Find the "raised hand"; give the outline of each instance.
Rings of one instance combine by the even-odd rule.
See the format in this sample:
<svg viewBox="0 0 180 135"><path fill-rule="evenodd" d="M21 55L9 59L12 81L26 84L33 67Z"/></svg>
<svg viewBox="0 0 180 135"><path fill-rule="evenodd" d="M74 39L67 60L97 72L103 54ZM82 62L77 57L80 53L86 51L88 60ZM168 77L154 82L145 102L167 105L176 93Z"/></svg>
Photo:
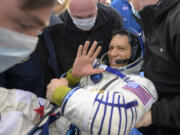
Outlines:
<svg viewBox="0 0 180 135"><path fill-rule="evenodd" d="M88 52L89 43L90 45L89 41L86 41L84 46L82 45L79 46L77 54L75 61L73 65L72 71L72 75L78 78L79 78L90 75L94 74L98 74L104 71L103 69L97 68L93 68L93 63L95 59L96 59L102 48L101 46L97 46L98 43L95 41L92 46ZM97 47L97 49L95 48Z"/></svg>

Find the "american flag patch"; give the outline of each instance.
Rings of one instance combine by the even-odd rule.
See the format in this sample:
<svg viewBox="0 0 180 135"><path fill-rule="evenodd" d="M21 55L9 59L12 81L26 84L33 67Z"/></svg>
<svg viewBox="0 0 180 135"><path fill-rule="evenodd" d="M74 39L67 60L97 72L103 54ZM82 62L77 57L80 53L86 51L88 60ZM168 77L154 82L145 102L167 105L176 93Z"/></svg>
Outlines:
<svg viewBox="0 0 180 135"><path fill-rule="evenodd" d="M137 95L140 100L141 100L144 105L144 106L148 103L151 98L151 95L145 91L146 90L139 85L135 83L129 83L127 84L123 87L123 88L132 92L136 95Z"/></svg>

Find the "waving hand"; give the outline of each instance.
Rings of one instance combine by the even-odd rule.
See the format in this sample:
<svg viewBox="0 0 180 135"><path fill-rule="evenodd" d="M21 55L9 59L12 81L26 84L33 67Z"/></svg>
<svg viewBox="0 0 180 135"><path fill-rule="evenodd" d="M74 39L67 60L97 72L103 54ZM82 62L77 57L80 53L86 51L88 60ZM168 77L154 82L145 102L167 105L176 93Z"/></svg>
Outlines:
<svg viewBox="0 0 180 135"><path fill-rule="evenodd" d="M78 49L77 56L73 65L72 74L74 76L79 78L90 75L94 74L98 74L104 71L103 69L97 68L93 68L93 63L95 59L96 59L102 48L101 46L96 47L98 46L96 45L99 44L95 41L89 50L88 52L89 43L90 45L89 41L86 41L84 46L82 45L80 45Z"/></svg>

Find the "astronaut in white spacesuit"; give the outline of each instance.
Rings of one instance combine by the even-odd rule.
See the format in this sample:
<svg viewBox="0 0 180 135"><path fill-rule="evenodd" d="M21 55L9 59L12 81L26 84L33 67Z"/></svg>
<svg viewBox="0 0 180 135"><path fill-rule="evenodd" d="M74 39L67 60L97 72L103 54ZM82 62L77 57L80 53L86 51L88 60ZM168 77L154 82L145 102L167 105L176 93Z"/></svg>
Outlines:
<svg viewBox="0 0 180 135"><path fill-rule="evenodd" d="M73 123L75 125L80 129L80 134L86 135L87 134L128 134L129 132L142 117L144 113L148 111L153 103L157 100L157 94L153 84L148 79L134 75L140 72L142 61L141 57L143 54L143 50L140 44L135 45L135 41L140 42L140 38L137 37L130 32L122 30L116 33L113 37L110 44L108 53L103 56L100 61L95 59L100 51L101 46L95 49L97 45L96 41L87 53L87 49L89 44L87 41L84 47L80 46L79 49L76 60L72 69L68 72L67 77L68 81L65 79L57 79L52 80L48 87L47 97L53 102L54 102L62 106L58 110L64 115L50 125L47 124L50 117L54 116L50 114L58 111L53 112L54 108L48 100L42 99L29 92L20 90L15 90L8 91L5 89L1 88L0 93L1 104L0 109L1 114L0 125L1 129L0 134L5 135L11 135L38 134L43 130L38 130L45 122L45 126L41 127L47 132L54 135L65 135ZM80 81L80 86L72 89L67 87L69 82L70 85L77 83L81 77L83 77ZM40 119L46 118L41 122L39 122ZM132 52L136 49L136 53ZM132 37L135 36L137 40ZM41 123L38 126L37 123ZM94 69L93 65L94 62Z"/></svg>
<svg viewBox="0 0 180 135"><path fill-rule="evenodd" d="M89 42L86 42L84 46L80 46L72 70L68 71L66 78L58 79L53 79L48 86L47 97L49 99L53 102L61 106L61 112L63 116L69 120L81 130L81 134L96 134L127 135L131 130L142 118L145 113L148 112L152 105L158 98L156 90L151 81L138 75L141 69L142 64L143 50L142 40L140 36L133 31L129 30L118 30L113 35L109 47L109 51L99 60L95 60L101 49L101 47L97 47L97 42L94 42L89 51L88 51ZM78 78L81 78L79 86L72 89L68 87L68 83L71 86L79 82Z"/></svg>

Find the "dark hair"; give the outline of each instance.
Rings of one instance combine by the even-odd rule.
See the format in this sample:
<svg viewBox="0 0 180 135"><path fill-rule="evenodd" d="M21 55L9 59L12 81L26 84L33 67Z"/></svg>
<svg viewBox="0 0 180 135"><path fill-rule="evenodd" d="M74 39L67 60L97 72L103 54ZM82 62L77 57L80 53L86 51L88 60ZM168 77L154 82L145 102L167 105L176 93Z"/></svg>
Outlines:
<svg viewBox="0 0 180 135"><path fill-rule="evenodd" d="M128 37L128 42L132 45L130 46L134 45L132 43L133 41L131 40L135 40L134 43L137 42L138 45L139 43L138 39L137 35L136 35L130 31L125 29L117 29L116 31L115 29L112 33L112 37L111 40L114 36L119 35L124 35Z"/></svg>
<svg viewBox="0 0 180 135"><path fill-rule="evenodd" d="M56 1L57 3L57 0L56 0L21 0L24 2L21 8L25 10L33 9L37 9L43 7L50 7L54 5Z"/></svg>
<svg viewBox="0 0 180 135"><path fill-rule="evenodd" d="M117 29L119 30L114 30L112 36L111 41L113 37L117 35L124 35L128 37L128 42L130 43L131 47L131 57L129 62L131 63L132 62L138 58L140 55L141 57L141 50L142 52L140 42L137 35L131 31L127 29Z"/></svg>

